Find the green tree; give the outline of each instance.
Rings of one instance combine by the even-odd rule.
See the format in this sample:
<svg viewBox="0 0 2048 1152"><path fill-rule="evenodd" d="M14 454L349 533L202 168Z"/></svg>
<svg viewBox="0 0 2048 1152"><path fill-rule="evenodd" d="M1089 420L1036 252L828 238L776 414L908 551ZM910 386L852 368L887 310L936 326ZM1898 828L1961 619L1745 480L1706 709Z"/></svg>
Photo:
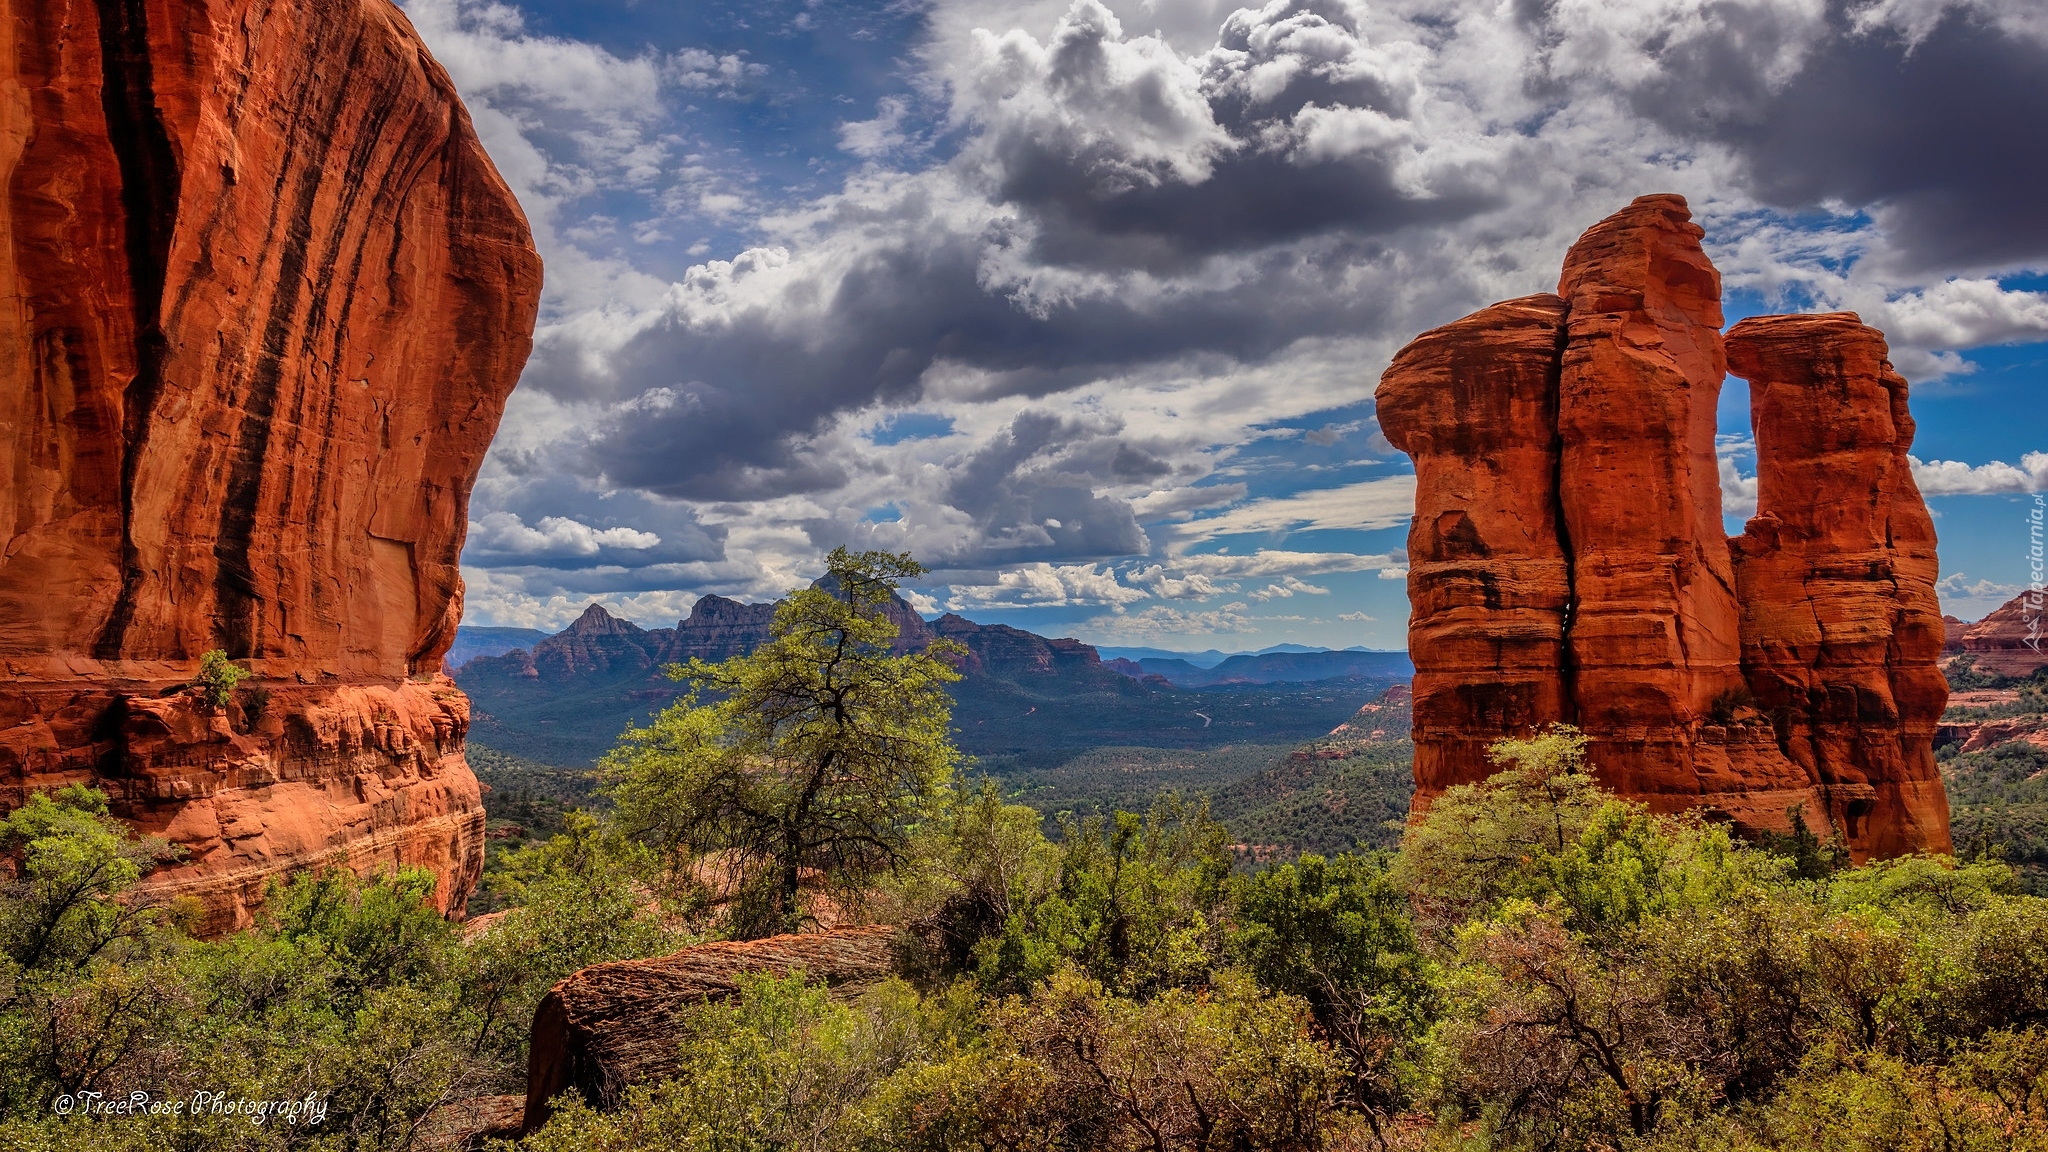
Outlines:
<svg viewBox="0 0 2048 1152"><path fill-rule="evenodd" d="M25 971L82 965L118 944L142 938L160 923L166 910L152 902L123 896L127 889L156 865L174 858L178 852L159 836L135 840L125 825L110 816L106 794L76 783L53 793L37 792L0 822L0 868L10 875L0 890L0 939L6 940L6 964Z"/></svg>
<svg viewBox="0 0 2048 1152"><path fill-rule="evenodd" d="M1393 872L1397 881L1413 895L1425 937L1445 947L1458 925L1511 897L1537 895L1551 888L1544 861L1566 851L1610 798L1590 775L1584 758L1588 739L1573 726L1555 725L1531 739L1499 741L1489 749L1489 758L1503 769L1481 783L1452 787L1436 798L1423 819L1410 824Z"/></svg>
<svg viewBox="0 0 2048 1152"><path fill-rule="evenodd" d="M1267 988L1299 996L1308 1003L1322 1032L1337 1042L1349 1060L1350 1074L1346 1094L1384 1140L1382 1123L1406 1101L1400 1074L1435 1017L1438 996L1436 968L1421 954L1404 893L1391 881L1380 859L1344 854L1328 860L1314 854L1255 874L1235 884L1236 925L1228 941L1229 954Z"/></svg>
<svg viewBox="0 0 2048 1152"><path fill-rule="evenodd" d="M833 551L821 586L795 591L777 606L768 641L751 653L714 664L700 660L667 669L671 677L689 682L692 691L648 727L629 729L602 767L625 832L653 845L678 866L716 852L718 869L738 878L738 897L731 925L736 935L755 936L797 929L806 918L798 898L808 875L842 892L855 892L899 862L909 843L909 828L946 799L959 756L949 732L951 702L944 687L960 677L947 658L965 651L943 640L920 652L894 653L899 630L886 614L897 582L925 571L907 553Z"/></svg>
<svg viewBox="0 0 2048 1152"><path fill-rule="evenodd" d="M985 940L977 950L976 974L986 989L1022 992L1068 964L1121 995L1147 995L1162 988L1199 983L1212 967L1231 864L1225 829L1209 817L1206 800L1190 803L1171 793L1162 797L1146 817L1118 810L1109 818L1063 819L1058 871L1044 894L1014 899L1001 934Z"/></svg>

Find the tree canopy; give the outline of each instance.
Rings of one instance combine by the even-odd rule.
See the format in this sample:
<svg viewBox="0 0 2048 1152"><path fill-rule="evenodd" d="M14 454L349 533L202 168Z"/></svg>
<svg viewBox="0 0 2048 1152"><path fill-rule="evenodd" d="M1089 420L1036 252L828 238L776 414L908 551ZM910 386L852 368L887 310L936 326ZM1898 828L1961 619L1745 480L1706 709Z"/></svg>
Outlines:
<svg viewBox="0 0 2048 1152"><path fill-rule="evenodd" d="M826 577L813 587L796 590L777 605L768 641L749 653L714 664L698 659L666 670L692 690L647 727L630 729L602 767L623 831L657 848L680 867L711 855L709 870L732 891L732 924L743 937L796 929L812 916L801 904L807 885L848 897L903 858L911 827L947 796L960 757L950 733L951 701L944 688L960 676L948 659L965 651L945 640L918 651L899 651L899 629L887 613L898 582L925 571L910 555L838 548L828 557Z"/></svg>

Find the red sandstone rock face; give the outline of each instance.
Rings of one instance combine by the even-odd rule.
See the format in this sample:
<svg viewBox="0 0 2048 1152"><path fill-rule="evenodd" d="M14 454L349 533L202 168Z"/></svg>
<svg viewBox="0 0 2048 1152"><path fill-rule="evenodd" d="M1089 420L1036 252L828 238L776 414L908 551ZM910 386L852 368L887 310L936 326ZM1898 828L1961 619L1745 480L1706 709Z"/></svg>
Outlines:
<svg viewBox="0 0 2048 1152"><path fill-rule="evenodd" d="M1759 474L1758 511L1734 546L1743 607L1743 662L1758 705L1772 716L1784 751L1826 791L1832 815L1860 849L1881 856L1949 847L1947 801L1930 745L1948 694L1938 663L1946 635L1934 586L1938 574L1932 523L1905 459L1914 433L1904 379L1891 369L1883 336L1849 313L1751 318L1731 329L1726 342L1733 371L1750 382Z"/></svg>
<svg viewBox="0 0 2048 1152"><path fill-rule="evenodd" d="M468 708L436 671L462 611L458 559L469 489L529 347L540 274L523 216L480 148L450 83L395 8L381 0L259 5L246 0L140 0L133 4L8 0L0 37L0 373L0 659L12 682L0 692L0 805L36 788L87 778L110 790L124 815L189 847L192 861L159 882L203 897L215 928L245 922L259 877L320 860L434 866L451 908L465 897L481 853L477 787L460 755ZM261 721L204 715L195 696L164 698L212 647L244 661L270 699Z"/></svg>
<svg viewBox="0 0 2048 1152"><path fill-rule="evenodd" d="M1565 302L1542 294L1499 304L1418 337L1395 357L1378 390L1376 408L1386 438L1414 458L1417 476L1416 512L1409 536L1410 652L1417 669L1413 682L1415 769L1419 810L1440 790L1471 778L1471 765L1484 764L1487 743L1568 715L1561 670L1570 578L1559 522L1558 359L1565 340Z"/></svg>
<svg viewBox="0 0 2048 1152"><path fill-rule="evenodd" d="M2048 664L2048 605L2048 595L2037 590L2022 593L1976 623L1965 627L1959 639L1960 651L1972 656L1977 670L1998 675L2026 676Z"/></svg>
<svg viewBox="0 0 2048 1152"><path fill-rule="evenodd" d="M1733 555L1721 523L1714 410L1730 357L1720 333L1719 281L1680 197L1645 196L1588 231L1568 254L1558 296L1511 300L1424 335L1396 356L1377 393L1383 430L1417 462L1417 512L1410 536L1411 654L1415 661L1416 812L1444 788L1490 775L1485 746L1553 720L1578 724L1593 739L1589 757L1604 783L1663 812L1705 806L1750 832L1787 827L1792 806L1842 827L1857 857L1949 848L1946 808L1930 750L1944 695L1932 525L1904 462L1912 431L1903 384L1883 361L1883 339L1850 317L1771 317L1738 325L1739 367L1764 379L1755 413L1765 510ZM1813 595L1842 627L1813 626ZM1843 584L1847 564L1864 583Z"/></svg>

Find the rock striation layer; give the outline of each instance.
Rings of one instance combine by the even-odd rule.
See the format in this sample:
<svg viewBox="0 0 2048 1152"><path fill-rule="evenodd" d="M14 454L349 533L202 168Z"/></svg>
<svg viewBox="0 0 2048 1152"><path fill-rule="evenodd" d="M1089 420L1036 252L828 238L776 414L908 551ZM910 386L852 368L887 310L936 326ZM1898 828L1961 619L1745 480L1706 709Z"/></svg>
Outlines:
<svg viewBox="0 0 2048 1152"><path fill-rule="evenodd" d="M1790 809L1841 831L1857 857L1949 848L1947 809L1930 744L1945 699L1932 524L1905 462L1913 431L1903 382L1886 362L1883 337L1850 315L1751 318L1722 338L1719 281L1682 197L1645 196L1587 231L1567 255L1558 293L1504 302L1423 335L1396 355L1376 395L1384 435L1416 461L1418 496L1409 542L1417 812L1445 788L1489 776L1488 744L1553 721L1576 724L1591 737L1590 759L1606 785L1664 812L1703 807L1750 833L1788 828ZM1761 494L1758 516L1732 545L1723 530L1715 410L1729 368L1751 380Z"/></svg>
<svg viewBox="0 0 2048 1152"><path fill-rule="evenodd" d="M890 976L896 969L898 929L886 926L863 926L737 942L721 942L689 947L667 957L601 964L578 971L552 987L537 1010L531 1034L525 1131L536 1131L551 1116L550 1100L572 1088L593 1105L608 1108L628 1085L672 1077L679 1062L685 1012L692 1006L732 997L743 974L802 972L809 980L827 985L836 996L850 997Z"/></svg>
<svg viewBox="0 0 2048 1152"><path fill-rule="evenodd" d="M384 0L57 2L0 0L0 485L0 807L40 788L87 780L108 791L122 816L187 848L187 859L152 882L201 899L212 932L247 923L264 878L318 861L434 867L445 906L458 909L480 868L482 812L462 751L468 704L438 670L462 609L458 567L469 490L529 348L541 274L524 216L482 150L450 82L397 9ZM225 712L187 691L202 653L218 647L255 674Z"/></svg>

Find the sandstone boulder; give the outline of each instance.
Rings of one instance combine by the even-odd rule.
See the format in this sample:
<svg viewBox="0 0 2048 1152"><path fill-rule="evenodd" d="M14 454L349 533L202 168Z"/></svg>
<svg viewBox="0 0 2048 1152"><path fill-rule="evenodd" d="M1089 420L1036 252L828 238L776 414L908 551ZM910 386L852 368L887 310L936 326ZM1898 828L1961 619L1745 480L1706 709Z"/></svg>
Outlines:
<svg viewBox="0 0 2048 1152"><path fill-rule="evenodd" d="M763 972L780 976L797 971L849 998L888 977L895 971L898 930L888 926L861 926L810 934L782 935L754 941L713 943L687 948L666 957L602 964L581 970L552 987L536 1012L531 1038L524 1128L530 1133L548 1121L551 1100L571 1088L597 1107L609 1106L627 1086L673 1076L679 1064L686 1008L733 996L741 976Z"/></svg>
<svg viewBox="0 0 2048 1152"><path fill-rule="evenodd" d="M0 806L36 789L84 779L109 790L120 814L189 848L188 862L156 882L201 897L215 930L246 922L262 877L316 862L435 867L446 907L459 909L482 857L477 786L461 756L468 707L438 671L461 611L460 555L468 492L529 348L541 273L521 211L480 147L452 86L399 11L384 0L198 0L120 4L0 0L0 188L0 669ZM217 647L256 673L235 706L219 714L178 690Z"/></svg>

